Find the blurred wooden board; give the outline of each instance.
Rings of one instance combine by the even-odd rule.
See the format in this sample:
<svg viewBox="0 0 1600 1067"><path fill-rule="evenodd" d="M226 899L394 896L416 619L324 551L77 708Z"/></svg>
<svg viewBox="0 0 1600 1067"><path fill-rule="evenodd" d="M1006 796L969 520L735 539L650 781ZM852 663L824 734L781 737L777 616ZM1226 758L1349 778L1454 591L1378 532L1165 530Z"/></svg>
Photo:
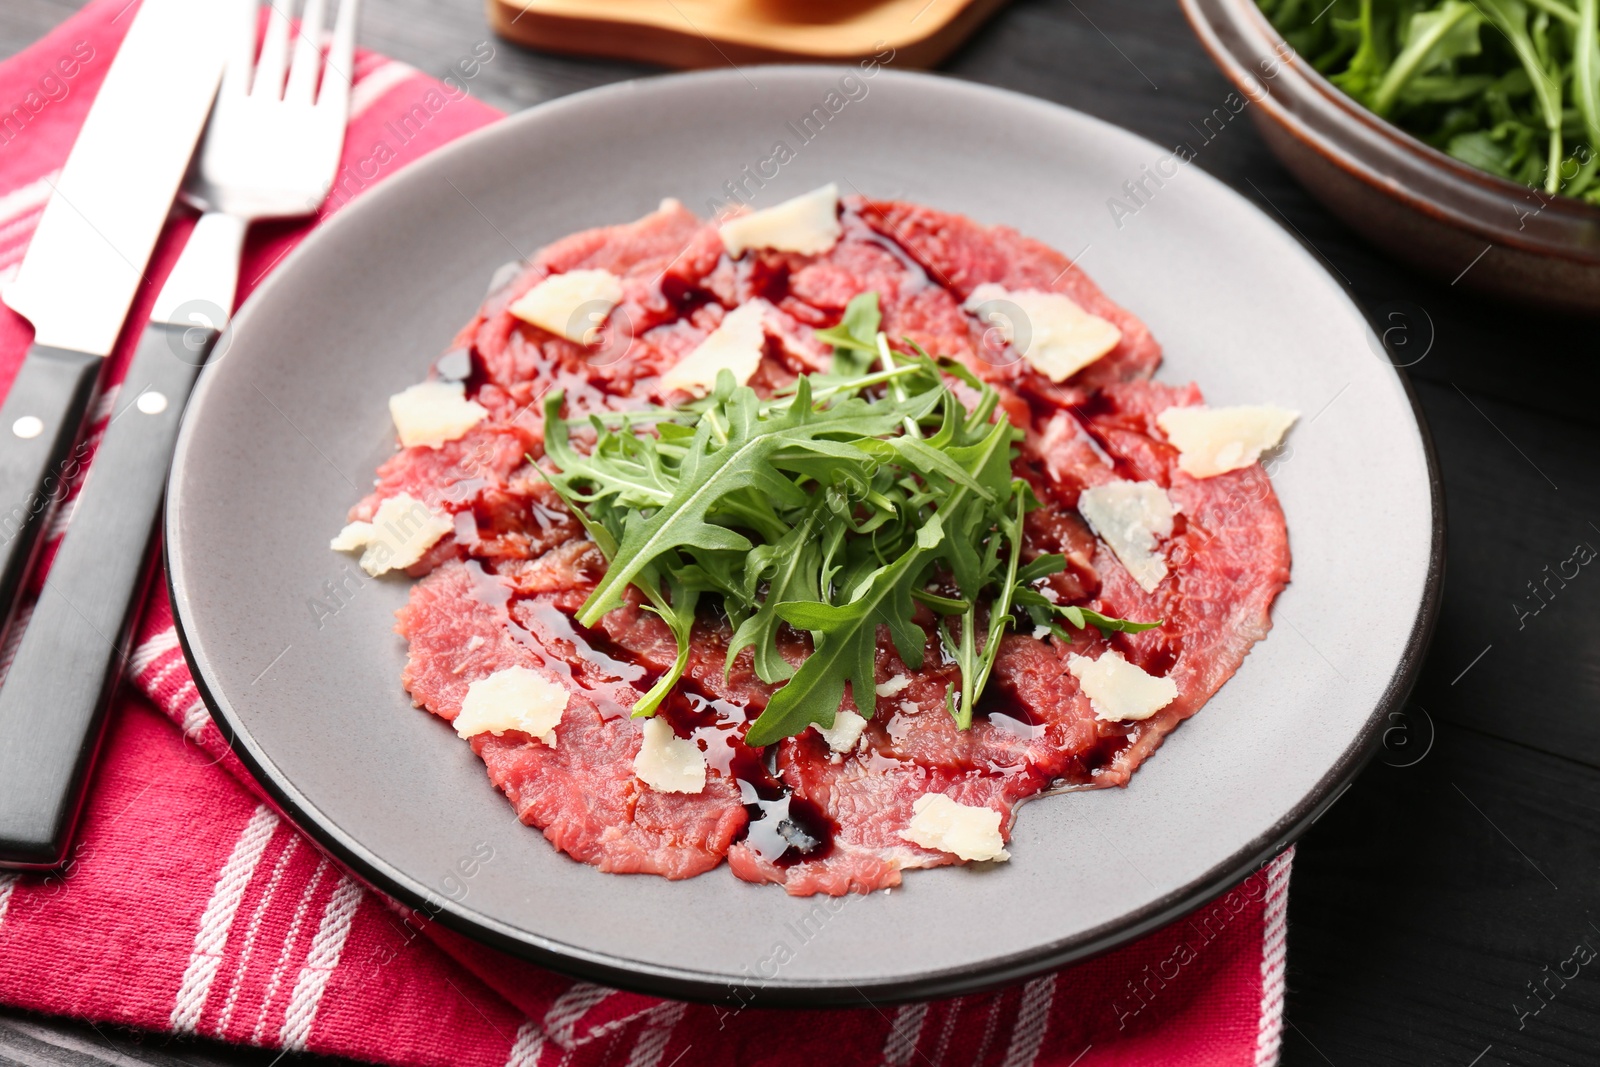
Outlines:
<svg viewBox="0 0 1600 1067"><path fill-rule="evenodd" d="M514 42L547 51L635 60L683 69L781 61L848 62L872 58L904 67L929 67L938 63L1002 5L1006 0L486 0L489 21L495 33Z"/></svg>

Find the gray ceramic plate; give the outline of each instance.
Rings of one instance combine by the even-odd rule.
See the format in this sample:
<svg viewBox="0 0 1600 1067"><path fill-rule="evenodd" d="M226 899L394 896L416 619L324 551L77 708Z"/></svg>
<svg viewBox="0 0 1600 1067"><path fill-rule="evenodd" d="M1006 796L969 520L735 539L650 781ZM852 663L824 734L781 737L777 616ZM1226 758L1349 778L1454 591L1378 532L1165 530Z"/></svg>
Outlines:
<svg viewBox="0 0 1600 1067"><path fill-rule="evenodd" d="M1114 221L1106 201L1167 153L1118 129L1041 101L943 78L880 71L806 144L790 125L825 104L842 71L823 68L758 68L652 79L579 94L514 117L443 150L363 196L288 258L236 319L227 354L207 371L188 413L169 488L167 544L174 605L199 686L240 755L300 825L371 883L470 935L570 973L679 997L722 997L767 971L764 1004L807 1004L940 995L1008 981L1106 949L1198 905L1289 844L1360 766L1384 715L1404 699L1428 633L1440 581L1441 511L1427 443L1406 388L1351 300L1298 243L1237 195L1191 166L1169 179L1137 214ZM1295 552L1293 583L1277 602L1274 630L1202 713L1177 731L1125 789L1047 797L1022 809L1007 865L911 872L902 890L823 906L716 872L684 882L603 874L560 855L489 786L479 761L445 724L412 707L399 682L404 650L391 625L409 584L403 579L355 583L335 617L319 619L310 604L352 570L327 543L393 443L385 398L419 379L473 311L497 265L579 228L636 218L671 194L700 211L782 139L797 152L757 199L763 205L828 182L1015 226L1079 258L1108 293L1143 317L1166 348L1165 381L1200 380L1212 404L1272 401L1304 412L1274 473ZM464 880L457 863L492 850L493 859Z"/></svg>

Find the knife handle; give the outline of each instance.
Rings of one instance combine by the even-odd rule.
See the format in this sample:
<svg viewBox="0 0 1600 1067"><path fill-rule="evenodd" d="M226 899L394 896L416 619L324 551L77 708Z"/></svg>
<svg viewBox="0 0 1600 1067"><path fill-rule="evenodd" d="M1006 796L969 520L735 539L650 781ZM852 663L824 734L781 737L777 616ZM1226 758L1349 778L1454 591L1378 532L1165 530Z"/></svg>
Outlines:
<svg viewBox="0 0 1600 1067"><path fill-rule="evenodd" d="M150 323L145 328L89 475L0 694L0 867L47 869L63 863L109 704L130 652L129 643L148 575L165 480L176 440L182 409L217 332L206 328Z"/></svg>
<svg viewBox="0 0 1600 1067"><path fill-rule="evenodd" d="M0 524L0 617L9 614L15 605L50 511L64 497L66 486L82 458L68 456L80 433L102 361L101 356L36 344L31 347L0 407Z"/></svg>

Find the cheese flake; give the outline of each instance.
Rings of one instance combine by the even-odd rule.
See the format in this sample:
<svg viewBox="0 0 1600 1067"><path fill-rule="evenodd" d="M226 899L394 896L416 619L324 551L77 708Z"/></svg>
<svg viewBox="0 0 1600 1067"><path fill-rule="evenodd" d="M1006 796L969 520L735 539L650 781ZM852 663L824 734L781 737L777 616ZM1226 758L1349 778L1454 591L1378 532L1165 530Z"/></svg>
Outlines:
<svg viewBox="0 0 1600 1067"><path fill-rule="evenodd" d="M823 187L768 208L730 219L719 227L719 234L730 257L737 258L749 249L769 249L807 254L819 254L832 248L843 232L838 217L839 192L835 182Z"/></svg>
<svg viewBox="0 0 1600 1067"><path fill-rule="evenodd" d="M1299 416L1298 412L1269 405L1249 405L1213 409L1202 406L1168 408L1156 417L1157 424L1180 454L1178 468L1195 478L1205 478L1246 467L1256 462L1263 452L1276 446Z"/></svg>
<svg viewBox="0 0 1600 1067"><path fill-rule="evenodd" d="M336 551L363 551L358 563L366 573L375 577L392 570L404 568L416 563L441 537L455 529L451 519L433 512L409 494L403 493L386 499L379 505L371 522L351 522L329 544Z"/></svg>
<svg viewBox="0 0 1600 1067"><path fill-rule="evenodd" d="M365 547L372 538L373 523L368 522L356 521L346 525L330 543L330 548L336 551L353 551Z"/></svg>
<svg viewBox="0 0 1600 1067"><path fill-rule="evenodd" d="M1171 536L1176 510L1166 492L1156 483L1119 481L1085 489L1080 493L1078 509L1083 518L1112 551L1143 590L1153 592L1168 573L1167 564L1157 550L1157 541Z"/></svg>
<svg viewBox="0 0 1600 1067"><path fill-rule="evenodd" d="M812 724L827 743L831 751L838 753L845 753L854 749L867 724L867 720L856 712L845 710L838 710L835 714L833 727L825 728L818 724Z"/></svg>
<svg viewBox="0 0 1600 1067"><path fill-rule="evenodd" d="M1119 651L1106 651L1096 661L1080 655L1071 655L1068 660L1068 670L1078 681L1081 689L1088 697L1097 718L1109 721L1130 721L1147 719L1157 711L1171 703L1178 695L1177 684L1170 678L1153 676L1127 661Z"/></svg>
<svg viewBox="0 0 1600 1067"><path fill-rule="evenodd" d="M676 737L670 724L660 717L652 717L644 721L642 747L633 764L637 778L651 789L660 792L695 794L705 789L707 770L704 756L693 741Z"/></svg>
<svg viewBox="0 0 1600 1067"><path fill-rule="evenodd" d="M728 369L740 385L746 384L759 366L765 347L764 315L768 306L765 301L753 300L729 312L722 321L699 345L664 374L659 385L664 393L675 390L702 397L713 390L719 370Z"/></svg>
<svg viewBox="0 0 1600 1067"><path fill-rule="evenodd" d="M532 669L516 666L497 671L470 684L459 713L452 724L460 737L469 738L486 732L500 737L508 730L519 731L538 739L551 748L557 747L555 728L561 721L568 704L569 692Z"/></svg>
<svg viewBox="0 0 1600 1067"><path fill-rule="evenodd" d="M447 442L461 438L488 415L487 409L465 397L464 383L433 380L416 384L389 398L389 409L403 447L425 446L437 448Z"/></svg>
<svg viewBox="0 0 1600 1067"><path fill-rule="evenodd" d="M892 677L886 681L875 686L876 695L880 697L894 697L910 686L912 680L909 675L901 674Z"/></svg>
<svg viewBox="0 0 1600 1067"><path fill-rule="evenodd" d="M902 837L921 847L951 853L967 861L1009 860L1000 829L1001 813L989 807L959 804L943 794L931 793L918 798L913 805L913 817Z"/></svg>
<svg viewBox="0 0 1600 1067"><path fill-rule="evenodd" d="M584 269L550 276L533 287L507 308L513 316L579 344L590 344L596 340L596 332L623 297L622 281L609 271L601 269Z"/></svg>
<svg viewBox="0 0 1600 1067"><path fill-rule="evenodd" d="M1089 313L1064 294L1035 290L1009 291L997 284L986 283L973 290L963 307L970 313L983 314L986 306L1001 300L1015 306L1021 321L1009 321L1017 316L992 307L988 308L989 321L983 325L997 327L1007 343L1017 347L1025 362L1054 382L1061 382L1110 352L1121 340L1121 330L1107 320Z"/></svg>

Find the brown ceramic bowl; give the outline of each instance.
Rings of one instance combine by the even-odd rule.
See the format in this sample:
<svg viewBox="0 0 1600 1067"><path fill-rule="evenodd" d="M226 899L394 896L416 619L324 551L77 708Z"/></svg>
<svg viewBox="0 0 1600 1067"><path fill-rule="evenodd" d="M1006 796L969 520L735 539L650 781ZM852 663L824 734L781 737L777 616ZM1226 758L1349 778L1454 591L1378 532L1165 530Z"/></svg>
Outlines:
<svg viewBox="0 0 1600 1067"><path fill-rule="evenodd" d="M1179 0L1203 45L1248 103L1232 100L1232 110L1247 109L1272 152L1333 213L1387 252L1449 282L1519 302L1587 314L1600 314L1600 208L1564 196L1553 196L1469 167L1377 117L1332 85L1290 47L1251 0Z"/></svg>

